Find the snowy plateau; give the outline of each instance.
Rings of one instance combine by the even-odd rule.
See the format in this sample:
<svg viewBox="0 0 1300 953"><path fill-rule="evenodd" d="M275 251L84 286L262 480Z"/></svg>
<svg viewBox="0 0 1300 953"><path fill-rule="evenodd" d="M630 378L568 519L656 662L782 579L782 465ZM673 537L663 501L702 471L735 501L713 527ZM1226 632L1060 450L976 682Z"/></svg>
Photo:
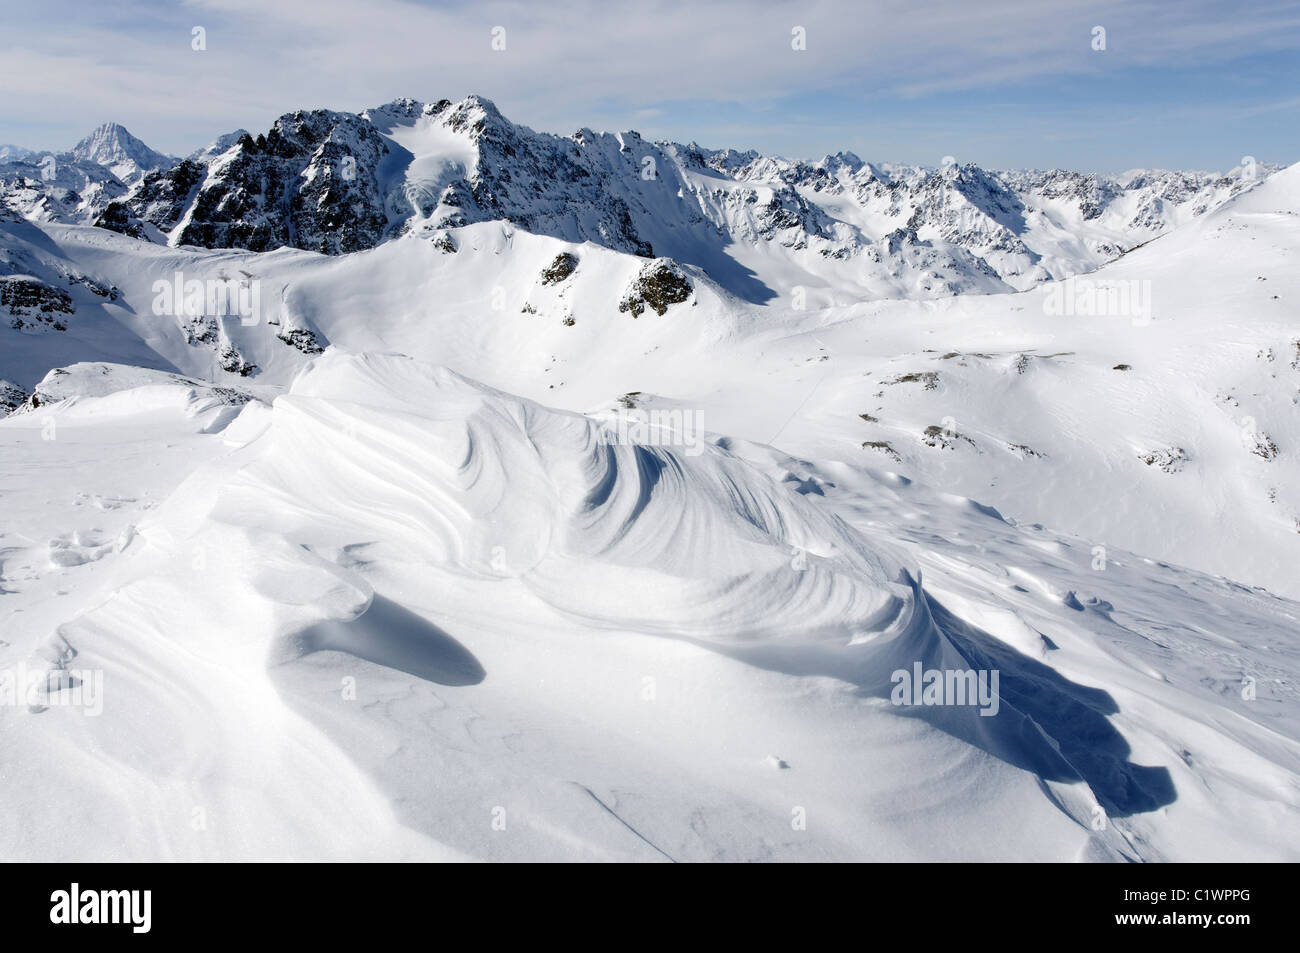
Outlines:
<svg viewBox="0 0 1300 953"><path fill-rule="evenodd" d="M186 158L158 154L119 125L103 125L68 153L0 147L0 859L11 860L1296 861L1300 856L1300 168L1247 163L1225 173L1134 171L1122 176L875 164L844 152L810 162L583 130L563 138L513 124L486 98L399 102L362 112L296 111L256 135L239 129Z"/></svg>

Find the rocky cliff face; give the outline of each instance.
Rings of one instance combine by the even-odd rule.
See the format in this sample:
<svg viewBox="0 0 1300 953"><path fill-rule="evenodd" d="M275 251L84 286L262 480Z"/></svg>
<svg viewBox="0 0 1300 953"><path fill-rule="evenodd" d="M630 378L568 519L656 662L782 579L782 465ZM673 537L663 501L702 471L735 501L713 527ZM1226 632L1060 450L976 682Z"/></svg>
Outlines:
<svg viewBox="0 0 1300 953"><path fill-rule="evenodd" d="M334 255L371 247L383 239L387 223L376 174L389 149L373 125L356 115L319 110L282 116L267 133L255 138L243 133L225 152L202 154L145 177L129 196L95 223L139 237L155 231L174 243L213 247L238 247L260 252L287 245Z"/></svg>
<svg viewBox="0 0 1300 953"><path fill-rule="evenodd" d="M9 322L12 329L36 331L47 330L66 331L66 321L75 311L71 296L60 288L53 287L32 276L8 276L0 279L0 312Z"/></svg>

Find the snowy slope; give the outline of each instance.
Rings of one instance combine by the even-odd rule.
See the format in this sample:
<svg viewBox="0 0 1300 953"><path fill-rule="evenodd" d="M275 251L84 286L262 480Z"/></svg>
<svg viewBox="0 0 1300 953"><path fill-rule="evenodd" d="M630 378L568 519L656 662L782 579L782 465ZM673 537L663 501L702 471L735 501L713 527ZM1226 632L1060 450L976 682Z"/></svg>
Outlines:
<svg viewBox="0 0 1300 953"><path fill-rule="evenodd" d="M17 159L0 160L0 206L34 222L92 222L109 203L128 194L128 187L107 168L95 162L65 154L44 153L28 153Z"/></svg>
<svg viewBox="0 0 1300 953"><path fill-rule="evenodd" d="M559 141L507 123L488 103L402 103L364 114L289 114L273 142L238 134L138 183L121 221L149 240L86 225L74 214L0 214L0 407L0 554L0 761L6 765L0 856L18 859L629 859L1296 860L1300 834L1300 581L1300 274L1300 165L1251 181L1140 173L1112 181L1060 173L905 170L842 155L807 164L590 133ZM997 708L895 705L894 676L914 669L998 673ZM339 240L327 206L375 239L371 248L204 249L179 240L216 225ZM205 220L251 176L298 177L311 201L283 215ZM963 263L961 284L924 287L940 253ZM5 698L6 674L38 678L33 698ZM358 157L359 184L332 171L345 155ZM641 153L657 155L658 178L640 178ZM196 309L175 292L198 282Z"/></svg>
<svg viewBox="0 0 1300 953"><path fill-rule="evenodd" d="M1290 859L1300 826L1293 603L1118 553L1109 574L1087 576L1088 543L1007 524L986 507L844 463L818 468L763 447L712 438L707 446L630 445L587 417L544 409L403 356L328 354L318 359L271 408L252 402L222 436L200 434L185 385L152 385L56 405L50 453L65 467L110 440L129 448L165 436L170 449L148 477L132 452L98 476L45 483L45 497L82 485L81 510L40 503L9 469L0 478L31 521L4 539L9 606L2 660L44 666L50 686L102 671L102 713L91 718L60 702L72 688L44 689L39 716L0 708L0 741L14 776L0 830L7 857L328 858L367 856L628 859ZM889 702L892 673L913 666L1000 671L1000 710L988 719L973 708L897 708ZM29 412L0 424L9 445L33 449L50 425ZM66 519L44 567L19 534ZM140 493L171 485L165 504L142 509ZM1237 695L1245 675L1258 680L1257 700ZM124 476L136 493L108 493Z"/></svg>
<svg viewBox="0 0 1300 953"><path fill-rule="evenodd" d="M409 237L339 260L289 250L268 254L171 250L80 227L50 230L63 254L100 285L118 288L117 302L86 293L64 332L6 334L0 377L27 391L48 368L80 360L123 361L129 348L153 354L125 360L230 383L284 386L317 349L332 343L352 350L389 349L444 364L498 387L579 411L602 411L629 392L702 413L712 429L782 446L814 458L829 451L983 500L1012 516L1295 596L1300 488L1295 479L1298 388L1294 254L1297 168L1292 167L1177 232L1134 251L1087 280L1140 283L1149 293L1150 316L1089 317L1047 314L1052 285L1022 294L960 297L936 303L882 302L803 310L745 305L693 268L690 299L638 317L619 309L648 263L595 245L565 243L492 222L437 232L446 244ZM251 326L236 317L200 322L154 312L154 282L171 282L178 269L188 278L259 280L261 317ZM543 275L560 254L578 261L572 275L548 284ZM115 342L112 352L98 352L92 329ZM0 224L0 236L28 227Z"/></svg>

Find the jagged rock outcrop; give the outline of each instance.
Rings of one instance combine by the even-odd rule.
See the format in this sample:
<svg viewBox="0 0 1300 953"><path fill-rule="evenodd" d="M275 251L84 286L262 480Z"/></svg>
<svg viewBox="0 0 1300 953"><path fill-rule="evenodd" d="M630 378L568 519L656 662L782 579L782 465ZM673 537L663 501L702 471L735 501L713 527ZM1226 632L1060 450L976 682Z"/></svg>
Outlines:
<svg viewBox="0 0 1300 953"><path fill-rule="evenodd" d="M618 305L619 312L630 312L634 318L640 316L648 307L660 315L666 314L669 306L689 300L694 290L690 279L676 263L668 259L660 259L643 267Z"/></svg>
<svg viewBox="0 0 1300 953"><path fill-rule="evenodd" d="M66 320L76 312L71 296L65 291L29 276L8 276L0 279L0 313L15 330L45 330L66 331Z"/></svg>

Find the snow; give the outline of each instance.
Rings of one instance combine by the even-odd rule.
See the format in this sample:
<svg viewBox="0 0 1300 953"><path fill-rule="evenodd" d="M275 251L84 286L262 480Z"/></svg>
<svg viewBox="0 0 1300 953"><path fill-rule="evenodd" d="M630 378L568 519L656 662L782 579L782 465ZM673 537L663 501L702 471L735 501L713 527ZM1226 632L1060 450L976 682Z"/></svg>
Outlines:
<svg viewBox="0 0 1300 953"><path fill-rule="evenodd" d="M138 181L148 172L156 169L169 167L176 161L151 149L122 126L115 123L104 123L76 145L71 152L74 157L99 164L110 170L121 181L131 183Z"/></svg>
<svg viewBox="0 0 1300 953"><path fill-rule="evenodd" d="M382 108L366 114L381 132L399 147L384 172L382 190L392 196L390 212L394 219L435 219L452 211L439 203L445 188L473 172L477 164L477 154L469 135L451 130L422 108L414 119L404 115L392 115Z"/></svg>
<svg viewBox="0 0 1300 953"><path fill-rule="evenodd" d="M498 220L417 230L352 255L173 248L73 223L0 221L0 270L69 294L65 330L0 327L0 375L28 399L0 424L0 679L23 666L43 675L37 704L0 704L0 763L6 764L0 855L10 859L1257 860L1300 857L1299 448L1300 166L1291 166L1069 284L932 298L907 282L880 296L828 281L798 308L784 295L755 304L691 254L677 258L691 294L661 314L617 309L648 261L583 236L542 234ZM481 157L422 106L396 103L370 115L394 145L384 190L415 182L440 191ZM184 279L259 281L261 308L253 321L217 315L207 338L155 306L154 283ZM998 708L893 704L897 672L996 672ZM723 214L745 176L768 183L783 167L773 159L709 154L733 179L690 167L701 215ZM1148 283L1149 313L1051 314L1049 295L1122 282ZM788 288L821 267L782 246L753 242L729 251L768 287ZM1052 204L1021 236L1056 230L1056 247L1097 237ZM77 710L75 682L102 675L102 713ZM822 163L838 177L891 173L847 158ZM562 253L578 260L572 274L548 283L542 275ZM631 139L582 134L592 149L617 150ZM464 115L500 120L480 102Z"/></svg>
<svg viewBox="0 0 1300 953"><path fill-rule="evenodd" d="M695 457L672 447L610 444L599 422L521 400L404 356L331 352L315 360L268 412L256 402L238 450L190 424L157 384L54 404L60 428L43 495L89 486L113 508L89 514L99 538L126 539L95 595L66 614L39 597L87 567L65 563L17 583L22 620L4 660L31 655L52 638L70 647L79 667L104 670L105 707L97 719L51 707L5 752L18 780L2 832L7 855L196 859L369 857L616 858L1190 859L1250 855L1290 860L1296 819L1295 603L1119 553L1091 592L1077 582L1087 543L1009 524L961 498L844 464L825 474L763 446L713 446ZM1008 713L986 730L974 710L936 709L905 717L887 704L889 673L914 663L947 668L995 663ZM94 440L129 448L99 479L66 466ZM31 444L39 422L30 412L0 424L7 441ZM1235 678L1257 672L1263 704L1235 701ZM167 442L161 478L136 455ZM46 525L62 509L31 501L20 510ZM133 515L136 499L170 489L163 505ZM182 479L178 456L209 461ZM1216 615L1235 619L1231 633L1204 628ZM1091 829L1098 803L1113 817L1104 831ZM94 777L81 777L86 750L96 753Z"/></svg>
<svg viewBox="0 0 1300 953"><path fill-rule="evenodd" d="M1218 173L1138 170L1116 178L1059 170L992 171L953 163L940 169L864 162L843 154L813 162L645 140L635 131L599 134L584 128L568 138L537 132L507 120L491 101L474 95L456 103L401 99L357 114L319 110L285 113L262 139L281 143L268 153L240 131L226 134L190 158L208 168L197 183L193 166L153 152L118 125L104 125L67 154L16 154L0 163L0 207L8 205L32 221L86 224L101 222L160 243L214 246L226 241L266 251L283 244L332 254L372 247L405 233L431 234L469 224L509 221L534 233L577 244L588 241L637 256L666 256L703 269L732 294L755 305L805 295L818 307L885 298L910 300L1029 289L1043 281L1088 272L1144 242L1216 208L1277 168L1266 163ZM60 172L47 184L39 163L56 162Z"/></svg>

